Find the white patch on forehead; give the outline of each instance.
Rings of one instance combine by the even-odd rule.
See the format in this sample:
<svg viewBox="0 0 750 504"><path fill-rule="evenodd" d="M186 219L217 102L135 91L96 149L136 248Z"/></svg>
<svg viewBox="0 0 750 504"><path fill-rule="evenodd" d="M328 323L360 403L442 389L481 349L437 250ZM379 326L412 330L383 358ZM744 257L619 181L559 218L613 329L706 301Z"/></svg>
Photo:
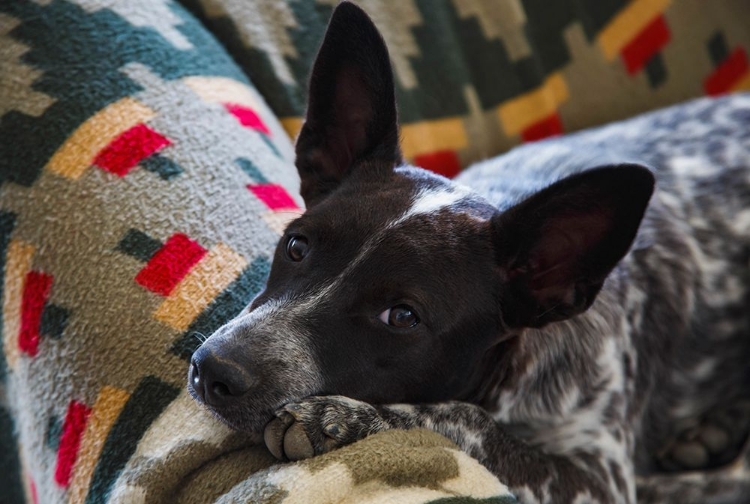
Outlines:
<svg viewBox="0 0 750 504"><path fill-rule="evenodd" d="M448 190L444 189L434 190L423 190L418 193L411 207L404 216L404 218L418 214L432 213L446 207L450 207L468 195L469 191L462 187L458 187Z"/></svg>
<svg viewBox="0 0 750 504"><path fill-rule="evenodd" d="M359 250L343 270L323 284L315 286L303 293L299 293L292 298L285 298L270 300L250 312L244 311L213 334L210 338L217 339L239 334L235 329L241 327L247 330L271 320L291 326L296 325L296 321L306 319L339 288L347 283L351 274L380 244L392 229L413 216L434 213L453 206L462 201L471 199L474 193L467 186L445 182L443 186L419 189L415 191L410 207L398 218L379 230L375 230L369 238L361 245ZM286 327L293 332L303 330L296 327Z"/></svg>
<svg viewBox="0 0 750 504"><path fill-rule="evenodd" d="M470 196L472 192L468 187L461 185L452 185L447 187L424 189L418 191L413 199L411 207L398 219L391 225L396 225L415 215L436 213L442 209L451 207L462 200Z"/></svg>

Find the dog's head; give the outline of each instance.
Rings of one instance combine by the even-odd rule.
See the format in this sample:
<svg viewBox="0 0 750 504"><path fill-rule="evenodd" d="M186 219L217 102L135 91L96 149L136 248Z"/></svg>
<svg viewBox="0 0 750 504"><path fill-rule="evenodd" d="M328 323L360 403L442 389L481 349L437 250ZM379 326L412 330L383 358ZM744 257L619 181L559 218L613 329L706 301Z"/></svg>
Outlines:
<svg viewBox="0 0 750 504"><path fill-rule="evenodd" d="M627 251L635 235L653 188L653 176L645 169L633 166L603 167L561 180L502 213L464 187L420 169L401 167L393 77L385 43L366 14L351 3L341 3L334 12L312 72L306 121L297 140L297 166L308 211L288 227L278 246L266 288L243 313L213 334L193 356L189 381L190 392L230 425L245 430L261 430L277 408L290 401L312 395L339 394L369 402L430 402L458 397L476 382L475 363L494 345L520 334L525 327L537 327L578 315L590 306L610 271Z"/></svg>

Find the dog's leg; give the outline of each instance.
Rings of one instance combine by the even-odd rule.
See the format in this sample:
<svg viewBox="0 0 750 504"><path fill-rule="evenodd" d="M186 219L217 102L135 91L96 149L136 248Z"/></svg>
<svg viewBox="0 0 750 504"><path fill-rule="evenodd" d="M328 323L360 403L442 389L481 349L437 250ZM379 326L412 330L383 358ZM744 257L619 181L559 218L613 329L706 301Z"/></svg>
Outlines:
<svg viewBox="0 0 750 504"><path fill-rule="evenodd" d="M409 405L374 406L340 396L312 397L286 406L266 428L265 439L268 447L278 458L296 460L327 452L335 448L352 443L370 434L388 429L427 428L448 437L463 450L478 460L501 480L525 503L557 503L580 502L603 503L633 503L635 498L635 488L632 476L632 468L624 465L624 457L608 457L596 446L589 451L579 450L560 455L547 453L506 432L485 410L473 404L457 402L415 406Z"/></svg>

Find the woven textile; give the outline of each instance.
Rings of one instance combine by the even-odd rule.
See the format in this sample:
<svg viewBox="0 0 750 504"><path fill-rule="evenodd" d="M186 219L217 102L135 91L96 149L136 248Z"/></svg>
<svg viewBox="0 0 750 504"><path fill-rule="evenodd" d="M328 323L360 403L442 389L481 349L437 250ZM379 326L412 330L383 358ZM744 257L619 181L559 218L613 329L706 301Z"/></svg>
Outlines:
<svg viewBox="0 0 750 504"><path fill-rule="evenodd" d="M415 164L452 176L470 163L505 151L513 145L629 117L638 113L697 97L750 89L750 3L744 0L723 0L707 3L703 0L359 0L359 4L370 14L386 40L394 65L405 156ZM297 133L304 110L306 78L332 8L339 0L256 0L180 0L209 25L245 71L252 75L256 85L292 136Z"/></svg>
<svg viewBox="0 0 750 504"><path fill-rule="evenodd" d="M183 397L188 357L199 343L196 334L207 334L241 309L262 286L282 221L299 206L290 142L258 94L213 39L185 11L165 1L99 3L83 1L7 2L0 3L0 114L0 160L3 279L3 373L17 431L25 488L7 491L34 497L40 502L102 502L132 457L154 461L176 450L193 452L165 477L164 486L226 447L231 434L198 411L172 425L172 446L149 446L147 437L169 438L152 432L171 404L193 405ZM287 196L286 209L269 203L268 195L275 192Z"/></svg>

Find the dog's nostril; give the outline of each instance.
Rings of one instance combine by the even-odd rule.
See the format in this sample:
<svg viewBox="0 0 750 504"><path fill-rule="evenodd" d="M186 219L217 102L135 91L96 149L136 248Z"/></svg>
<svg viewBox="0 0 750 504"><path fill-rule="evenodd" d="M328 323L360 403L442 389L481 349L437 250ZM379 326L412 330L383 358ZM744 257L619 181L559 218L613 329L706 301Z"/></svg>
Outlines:
<svg viewBox="0 0 750 504"><path fill-rule="evenodd" d="M233 395L230 391L229 387L225 384L220 382L214 382L212 385L212 390L215 395L219 397L227 397Z"/></svg>

